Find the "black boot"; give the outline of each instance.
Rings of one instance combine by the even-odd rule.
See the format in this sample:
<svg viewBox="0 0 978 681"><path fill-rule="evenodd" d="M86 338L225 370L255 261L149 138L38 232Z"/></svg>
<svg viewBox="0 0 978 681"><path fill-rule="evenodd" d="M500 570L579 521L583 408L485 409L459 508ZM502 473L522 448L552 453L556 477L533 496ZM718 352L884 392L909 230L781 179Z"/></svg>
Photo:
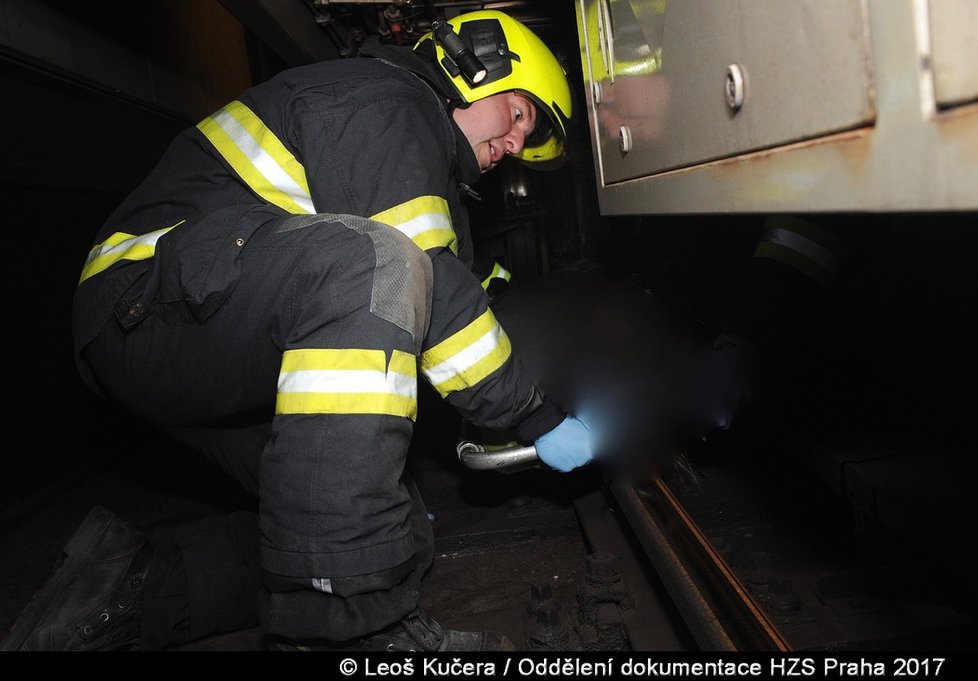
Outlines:
<svg viewBox="0 0 978 681"><path fill-rule="evenodd" d="M386 651L390 652L455 651L514 651L515 647L507 637L496 632L443 630L439 624L419 607L400 621L373 634L341 643L322 641L288 641L275 638L266 641L267 649L277 651Z"/></svg>
<svg viewBox="0 0 978 681"><path fill-rule="evenodd" d="M445 630L419 607L398 622L374 634L364 637L360 641L361 649L384 651L512 651L516 649L508 638L495 632L483 631L467 631Z"/></svg>
<svg viewBox="0 0 978 681"><path fill-rule="evenodd" d="M65 560L52 577L35 595L0 646L1 651L100 650L133 649L139 643L143 582L151 553L142 533L103 507L95 507L80 525L63 550Z"/></svg>

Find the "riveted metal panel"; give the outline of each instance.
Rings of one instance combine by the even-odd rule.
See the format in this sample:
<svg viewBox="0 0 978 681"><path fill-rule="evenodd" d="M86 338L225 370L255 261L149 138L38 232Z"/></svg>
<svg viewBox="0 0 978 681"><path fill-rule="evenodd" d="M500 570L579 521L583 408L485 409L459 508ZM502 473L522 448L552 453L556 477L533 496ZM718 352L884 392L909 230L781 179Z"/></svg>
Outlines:
<svg viewBox="0 0 978 681"><path fill-rule="evenodd" d="M970 101L978 100L978 4L972 0L929 0L930 32L934 78L935 95L939 107L947 107Z"/></svg>
<svg viewBox="0 0 978 681"><path fill-rule="evenodd" d="M602 129L608 84L616 88L624 76L603 71L602 46L589 26L594 0L579 0L578 22L600 211L603 215L629 215L855 211L957 211L978 209L978 102L969 100L954 104L935 87L935 82L947 82L948 73L967 74L975 68L970 54L963 54L948 69L932 54L931 43L944 41L934 36L943 22L967 25L975 11L966 0L944 4L944 0L851 0L847 6L865 8L869 46L865 100L872 103L872 120L850 129L749 149L684 165L655 164L622 168L621 153ZM672 114L662 121L663 150L704 144L694 133L671 137ZM749 63L742 60L747 72L747 95L742 109L732 120L757 104L758 88ZM788 98L764 100L772 117L788 116L798 101ZM670 17L674 6L686 6L678 1L667 4L662 27L663 45L672 28ZM669 92L706 77L699 73L668 81ZM726 2L698 3L688 0L709 16L727 7ZM850 35L822 35L830 46L849 44ZM766 130L751 124L745 138L755 142ZM663 50L658 76L666 72L669 51ZM825 75L842 84L844 73L834 69ZM770 65L778 64L778 52L770 50L766 57ZM642 149L638 134L632 129L632 149ZM692 115L687 130L700 130L698 120ZM930 9L939 4L942 17L935 20ZM818 96L809 96L804 103L818 105ZM783 32L773 26L767 31L776 37ZM691 63L694 72L705 68L702 63ZM962 35L951 32L951 40L962 40ZM783 3L805 7L809 3ZM955 82L967 82L956 75Z"/></svg>
<svg viewBox="0 0 978 681"><path fill-rule="evenodd" d="M851 0L681 0L584 0L583 22L591 52L584 66L592 78L593 125L603 166L605 184L867 125L875 119L865 3Z"/></svg>

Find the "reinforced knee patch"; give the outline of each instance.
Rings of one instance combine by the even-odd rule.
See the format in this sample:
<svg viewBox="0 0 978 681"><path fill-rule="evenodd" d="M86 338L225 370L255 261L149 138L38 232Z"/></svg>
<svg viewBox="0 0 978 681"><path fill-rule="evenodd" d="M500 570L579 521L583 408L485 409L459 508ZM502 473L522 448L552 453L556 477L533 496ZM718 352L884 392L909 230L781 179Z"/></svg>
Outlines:
<svg viewBox="0 0 978 681"><path fill-rule="evenodd" d="M285 221L279 231L283 232L298 229L325 222L339 223L370 238L373 243L376 263L370 305L371 313L393 324L411 334L415 347L416 354L420 352L422 341L428 331L432 297L432 268L430 258L405 235L385 224L359 216L321 213L313 215L296 216Z"/></svg>

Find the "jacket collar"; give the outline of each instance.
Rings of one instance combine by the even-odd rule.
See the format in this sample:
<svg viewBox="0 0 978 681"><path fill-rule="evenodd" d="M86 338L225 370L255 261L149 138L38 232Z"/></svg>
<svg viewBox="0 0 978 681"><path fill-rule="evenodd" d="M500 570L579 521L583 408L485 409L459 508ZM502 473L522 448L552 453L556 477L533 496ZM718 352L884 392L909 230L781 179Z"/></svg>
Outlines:
<svg viewBox="0 0 978 681"><path fill-rule="evenodd" d="M446 110L454 136L456 162L455 175L458 181L467 185L475 184L482 174L476 156L463 132L454 119L452 112L456 107L463 103L457 91L441 70L429 60L419 55L410 48L387 45L374 45L360 49L359 56L376 58L409 71L417 76L437 95L446 102Z"/></svg>

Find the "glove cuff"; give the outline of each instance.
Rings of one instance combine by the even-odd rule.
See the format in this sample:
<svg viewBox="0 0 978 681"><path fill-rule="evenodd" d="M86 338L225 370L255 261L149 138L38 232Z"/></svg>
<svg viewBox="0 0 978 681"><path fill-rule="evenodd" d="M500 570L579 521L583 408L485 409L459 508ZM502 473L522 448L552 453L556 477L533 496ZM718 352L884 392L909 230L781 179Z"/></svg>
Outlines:
<svg viewBox="0 0 978 681"><path fill-rule="evenodd" d="M535 410L515 427L517 437L521 443L528 444L535 442L538 438L557 427L567 415L557 404L548 397L544 397L542 405Z"/></svg>

